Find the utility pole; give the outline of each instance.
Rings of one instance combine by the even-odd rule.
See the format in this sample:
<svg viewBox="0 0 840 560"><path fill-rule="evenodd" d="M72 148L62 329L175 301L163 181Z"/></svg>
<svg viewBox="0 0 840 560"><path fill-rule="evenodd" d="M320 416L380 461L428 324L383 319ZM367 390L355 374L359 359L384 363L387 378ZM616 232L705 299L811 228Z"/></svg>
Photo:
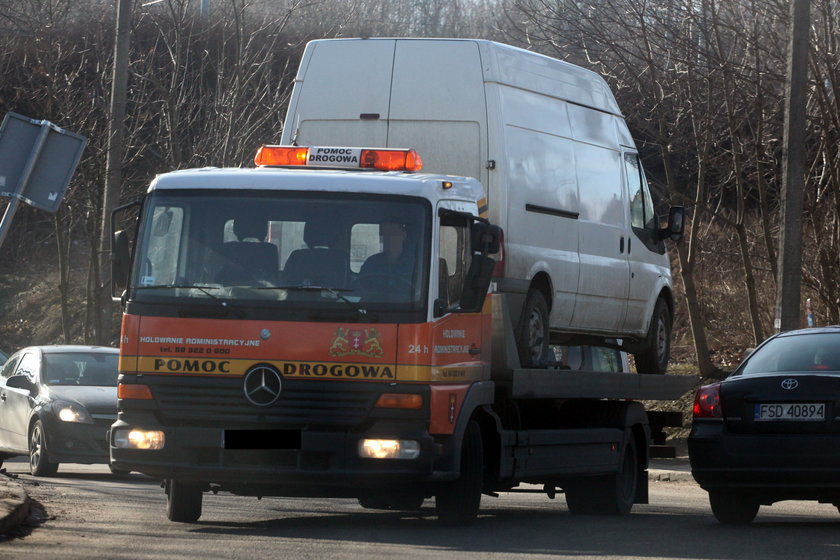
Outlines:
<svg viewBox="0 0 840 560"><path fill-rule="evenodd" d="M103 198L98 267L100 286L98 301L101 307L100 312L96 314L96 336L98 344L108 344L106 329L110 329L110 218L112 210L118 206L121 184L124 153L125 117L132 0L116 0L117 15L112 85L108 124L108 134L106 168L106 180Z"/></svg>
<svg viewBox="0 0 840 560"><path fill-rule="evenodd" d="M800 301L802 269L802 218L804 199L805 149L804 143L808 53L810 18L810 0L791 0L790 13L791 28L787 62L786 104L785 109L783 179L781 194L781 224L779 248L775 327L776 331L785 331L799 328L801 324Z"/></svg>

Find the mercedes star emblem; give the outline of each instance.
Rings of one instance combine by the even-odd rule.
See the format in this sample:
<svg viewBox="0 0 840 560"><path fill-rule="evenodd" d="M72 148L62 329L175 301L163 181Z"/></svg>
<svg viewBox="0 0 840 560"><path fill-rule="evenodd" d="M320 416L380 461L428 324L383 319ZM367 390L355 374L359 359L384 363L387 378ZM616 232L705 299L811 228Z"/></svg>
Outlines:
<svg viewBox="0 0 840 560"><path fill-rule="evenodd" d="M249 370L245 377L243 387L245 396L251 403L257 406L268 406L275 402L280 396L282 385L282 378L279 372L275 368L265 365L258 365Z"/></svg>
<svg viewBox="0 0 840 560"><path fill-rule="evenodd" d="M799 384L797 380L793 378L786 378L781 383L781 387L786 390L791 390L797 388Z"/></svg>

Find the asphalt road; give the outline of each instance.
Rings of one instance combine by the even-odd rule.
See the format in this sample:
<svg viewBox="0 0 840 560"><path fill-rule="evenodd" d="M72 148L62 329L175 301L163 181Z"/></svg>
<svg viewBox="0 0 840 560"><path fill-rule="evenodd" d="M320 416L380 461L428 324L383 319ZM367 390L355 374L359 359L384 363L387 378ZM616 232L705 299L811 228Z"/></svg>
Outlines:
<svg viewBox="0 0 840 560"><path fill-rule="evenodd" d="M62 465L57 476L37 479L28 475L24 462L13 461L3 464L9 472L20 473L19 481L42 509L41 522L19 538L0 543L0 558L171 559L369 558L373 556L419 558L574 558L623 558L744 559L837 558L840 553L840 514L833 506L804 502L786 502L761 509L755 523L741 528L717 525L709 510L705 492L691 482L651 482L651 505L636 506L629 517L570 516L561 495L552 501L540 494L502 494L500 498L483 497L481 516L472 528L447 528L436 525L431 502L418 515L364 510L352 500L245 498L228 495L205 496L204 513L198 525L178 524L166 520L164 494L158 483L135 473L126 478L113 477L105 466Z"/></svg>

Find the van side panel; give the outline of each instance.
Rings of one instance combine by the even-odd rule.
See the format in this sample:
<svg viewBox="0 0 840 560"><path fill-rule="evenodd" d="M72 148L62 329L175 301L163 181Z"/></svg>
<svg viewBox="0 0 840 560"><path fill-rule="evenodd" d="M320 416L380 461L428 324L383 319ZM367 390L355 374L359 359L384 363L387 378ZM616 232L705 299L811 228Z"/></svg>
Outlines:
<svg viewBox="0 0 840 560"><path fill-rule="evenodd" d="M577 215L581 209L574 167L574 144L569 138L571 131L565 103L525 90L498 85L504 125L505 168L497 171L505 173L505 180L498 183L507 191L506 276L514 278L531 278L541 270L550 273L553 286L551 323L569 324L574 308L579 272Z"/></svg>
<svg viewBox="0 0 840 560"><path fill-rule="evenodd" d="M295 89L296 96L291 101L288 115L298 115L285 124L281 143L288 144L295 138L297 145L320 145L385 147L387 143L387 120L389 115L390 89L395 41L391 40L371 41L313 41L307 47ZM360 114L379 115L378 118L360 118Z"/></svg>
<svg viewBox="0 0 840 560"><path fill-rule="evenodd" d="M486 178L487 140L487 115L481 61L477 44L473 42L458 41L398 40L395 47L387 147L409 147L418 150L424 162L423 172L475 177L484 183Z"/></svg>

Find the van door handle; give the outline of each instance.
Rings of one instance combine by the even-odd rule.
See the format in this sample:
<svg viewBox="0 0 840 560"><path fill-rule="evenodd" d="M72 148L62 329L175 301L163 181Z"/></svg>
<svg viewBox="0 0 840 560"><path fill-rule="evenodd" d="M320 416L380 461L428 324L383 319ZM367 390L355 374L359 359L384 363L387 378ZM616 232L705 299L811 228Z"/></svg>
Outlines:
<svg viewBox="0 0 840 560"><path fill-rule="evenodd" d="M621 236L620 239L620 253L624 254L624 236Z"/></svg>
<svg viewBox="0 0 840 560"><path fill-rule="evenodd" d="M633 239L629 236L628 235L627 242L627 253L630 254L631 250L631 239Z"/></svg>

